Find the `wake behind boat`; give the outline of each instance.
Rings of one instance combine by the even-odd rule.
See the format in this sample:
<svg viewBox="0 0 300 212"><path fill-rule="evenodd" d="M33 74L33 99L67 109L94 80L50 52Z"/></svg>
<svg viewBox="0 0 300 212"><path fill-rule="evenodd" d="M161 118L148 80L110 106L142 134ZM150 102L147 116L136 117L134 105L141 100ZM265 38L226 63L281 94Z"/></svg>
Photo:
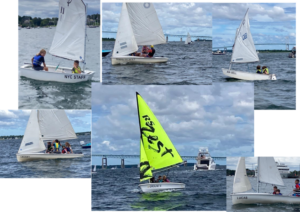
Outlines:
<svg viewBox="0 0 300 212"><path fill-rule="evenodd" d="M86 50L86 20L87 16L86 11L86 6L82 0L74 0L70 2L65 0L59 0L59 17L54 37L49 52L54 56L64 59L81 62L83 65L82 73L78 74L72 73L72 68L68 67L59 67L59 64L55 66L47 66L49 70L48 71L42 70L40 71L34 70L32 64L25 64L19 68L19 72L20 76L42 81L53 81L67 83L76 83L91 80L95 72L93 71L85 70Z"/></svg>
<svg viewBox="0 0 300 212"><path fill-rule="evenodd" d="M168 58L164 57L134 56L128 56L131 54L137 52L138 46L145 45L154 45L167 43L165 37L157 15L154 7L152 3L123 3L120 17L119 22L118 30L115 43L114 48L111 59L112 65L134 63L138 64L151 63L158 63L167 62Z"/></svg>

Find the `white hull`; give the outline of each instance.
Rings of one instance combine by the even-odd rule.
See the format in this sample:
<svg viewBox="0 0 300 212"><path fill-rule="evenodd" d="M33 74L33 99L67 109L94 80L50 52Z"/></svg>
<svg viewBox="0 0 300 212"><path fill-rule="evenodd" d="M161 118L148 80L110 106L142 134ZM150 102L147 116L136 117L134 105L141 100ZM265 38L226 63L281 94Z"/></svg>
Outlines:
<svg viewBox="0 0 300 212"><path fill-rule="evenodd" d="M195 164L194 166L194 170L215 170L216 166L216 164L212 164L209 166L208 166L205 164Z"/></svg>
<svg viewBox="0 0 300 212"><path fill-rule="evenodd" d="M248 72L232 70L222 68L223 74L230 77L243 80L276 80L276 78L275 74L268 74L270 75L262 74L252 73Z"/></svg>
<svg viewBox="0 0 300 212"><path fill-rule="evenodd" d="M168 58L164 57L151 57L153 58L147 57L129 56L119 56L117 57L111 57L112 65L123 64L143 64L148 63L146 64L153 63L160 63L167 62L168 60Z"/></svg>
<svg viewBox="0 0 300 212"><path fill-rule="evenodd" d="M36 153L20 154L18 153L16 154L18 162L23 162L30 161L41 160L58 159L69 159L81 157L85 156L82 154L59 154L53 153L49 154L45 153Z"/></svg>
<svg viewBox="0 0 300 212"><path fill-rule="evenodd" d="M46 81L51 81L67 83L77 83L86 81L91 80L95 72L86 70L85 69L84 73L78 74L72 74L72 68L60 67L56 70L56 66L47 66L49 70L47 71L41 70L43 71L37 71L33 69L31 64L27 64L20 67L19 71L19 75L25 77L30 78L35 80Z"/></svg>
<svg viewBox="0 0 300 212"><path fill-rule="evenodd" d="M265 193L237 193L231 195L232 199L232 203L233 205L238 204L276 204L280 203L289 204L300 204L300 197L290 196L276 195Z"/></svg>
<svg viewBox="0 0 300 212"><path fill-rule="evenodd" d="M141 188L142 192L146 193L153 192L157 192L167 190L178 190L185 189L185 184L181 183L174 183L170 182L168 183L150 183L140 184L139 187Z"/></svg>

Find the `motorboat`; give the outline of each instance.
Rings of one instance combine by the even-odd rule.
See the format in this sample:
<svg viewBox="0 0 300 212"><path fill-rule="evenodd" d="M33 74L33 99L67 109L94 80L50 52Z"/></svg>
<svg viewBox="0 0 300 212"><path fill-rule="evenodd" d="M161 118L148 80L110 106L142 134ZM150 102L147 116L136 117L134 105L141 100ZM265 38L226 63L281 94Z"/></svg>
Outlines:
<svg viewBox="0 0 300 212"><path fill-rule="evenodd" d="M194 170L215 170L216 168L216 164L210 154L207 147L201 147L200 146L198 155L196 159L197 163L195 164L194 165Z"/></svg>

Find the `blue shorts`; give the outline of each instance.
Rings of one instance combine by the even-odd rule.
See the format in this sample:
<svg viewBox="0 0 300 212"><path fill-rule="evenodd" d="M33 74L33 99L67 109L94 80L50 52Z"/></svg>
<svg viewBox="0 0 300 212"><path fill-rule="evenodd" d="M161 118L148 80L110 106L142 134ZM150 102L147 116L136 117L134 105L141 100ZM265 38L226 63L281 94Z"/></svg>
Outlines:
<svg viewBox="0 0 300 212"><path fill-rule="evenodd" d="M33 69L37 71L38 71L45 69L41 66L33 66Z"/></svg>

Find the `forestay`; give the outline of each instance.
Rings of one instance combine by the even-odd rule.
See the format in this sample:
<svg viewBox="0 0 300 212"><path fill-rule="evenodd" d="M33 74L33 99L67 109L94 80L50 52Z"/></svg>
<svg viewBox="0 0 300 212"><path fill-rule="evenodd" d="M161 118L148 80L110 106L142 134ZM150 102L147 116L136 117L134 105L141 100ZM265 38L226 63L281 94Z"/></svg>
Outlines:
<svg viewBox="0 0 300 212"><path fill-rule="evenodd" d="M24 136L23 137L22 142L21 144L18 152L19 154L37 152L43 151L46 149L44 144L42 140L41 139L40 132L40 128L38 122L38 111L36 110L32 110L28 121Z"/></svg>
<svg viewBox="0 0 300 212"><path fill-rule="evenodd" d="M85 52L86 30L86 7L82 0L74 0L70 1L64 0L59 0L59 11L58 20L55 33L50 50L50 54L59 57L71 60L78 60L81 62L85 62Z"/></svg>
<svg viewBox="0 0 300 212"><path fill-rule="evenodd" d="M191 43L191 37L189 33L188 32L187 37L185 43L186 44Z"/></svg>
<svg viewBox="0 0 300 212"><path fill-rule="evenodd" d="M248 9L237 31L235 39L233 51L231 59L232 64L233 63L241 63L254 62L259 61L259 57L258 57L254 43L252 37L250 29L250 24L249 22Z"/></svg>
<svg viewBox="0 0 300 212"><path fill-rule="evenodd" d="M244 192L249 190L252 188L251 185L251 184L247 176L245 164L245 159L244 157L240 157L238 163L237 168L235 174L233 185L233 193L235 193Z"/></svg>
<svg viewBox="0 0 300 212"><path fill-rule="evenodd" d="M137 42L136 41L132 28L127 9L126 3L123 3L119 21L118 31L117 32L116 39L112 56L122 56L127 55L134 52L138 50Z"/></svg>
<svg viewBox="0 0 300 212"><path fill-rule="evenodd" d="M258 160L258 181L261 183L265 183L269 184L278 185L284 186L281 176L278 170L277 166L273 157L259 157Z"/></svg>
<svg viewBox="0 0 300 212"><path fill-rule="evenodd" d="M131 24L132 28L137 44L138 45L153 45L166 43L166 40L154 6L152 3L126 3Z"/></svg>

